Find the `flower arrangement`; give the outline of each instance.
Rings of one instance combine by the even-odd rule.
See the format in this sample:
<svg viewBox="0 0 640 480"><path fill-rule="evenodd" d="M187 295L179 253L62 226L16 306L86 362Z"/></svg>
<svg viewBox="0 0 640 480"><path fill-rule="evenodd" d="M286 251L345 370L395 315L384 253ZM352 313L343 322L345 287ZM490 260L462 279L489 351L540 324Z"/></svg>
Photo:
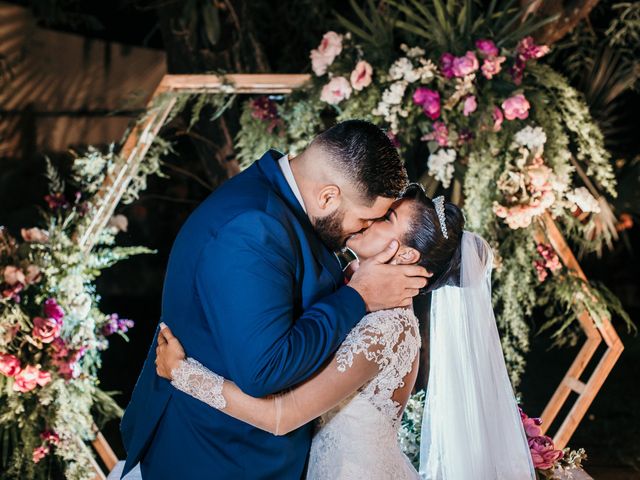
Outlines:
<svg viewBox="0 0 640 480"><path fill-rule="evenodd" d="M491 28L457 39L427 38L423 45L411 47L399 41L400 49L385 59L367 40L362 44L357 40L369 38L358 27L350 24L352 33L327 32L310 55L313 78L307 87L283 99L270 98L281 124L269 132L273 119L260 121L249 113L254 107L247 102L236 144L244 166L248 165L270 145L297 154L328 122L360 117L381 126L413 167L413 176L433 195L439 189L463 206L469 228L485 237L495 249L494 303L512 383L517 386L525 365L525 356L529 347L530 327L527 320L543 296L556 312L571 310L577 303L569 292L557 295L541 293L551 282L539 281L549 267L541 268L533 234L541 227L540 216L550 214L569 241L583 252L597 251L617 233L595 226L615 223L599 221L599 215L613 215L603 195L616 196L612 170L600 133L580 96L561 75L541 63L550 49L533 41L528 35L497 38L490 36ZM577 288L597 292L605 304L589 303L598 296L584 295L590 312L598 308L601 315L620 314L630 329L632 324L613 296L593 284ZM395 27L396 36L415 41L417 36L402 36ZM409 19L407 7L395 7ZM589 184L580 183L585 174L591 179ZM570 329L559 327L560 335L568 334ZM421 29L421 40L430 33ZM389 2L390 16L396 2ZM572 278L572 286L584 281Z"/></svg>
<svg viewBox="0 0 640 480"><path fill-rule="evenodd" d="M150 252L146 249L137 247L122 248L114 246L114 239L119 230L126 227L126 218L118 215L103 233L97 248L86 254L74 241L91 211L90 182L101 176L83 175L82 169L96 164L83 161L82 156L73 168L76 177L85 179L71 200L66 196L64 183L53 169L49 168L51 192L45 199L49 208L45 215L47 229L35 227L21 230L19 239L14 238L6 229L0 228L0 443L3 453L0 463L4 478L48 478L53 470L71 479L88 479L94 477L91 453L83 442L94 439L94 423L118 416L122 413L116 403L99 388L97 373L101 363L99 353L108 347L108 337L116 333L126 339L126 333L133 325L133 321L102 313L98 307L99 297L92 282L101 270L131 255Z"/></svg>

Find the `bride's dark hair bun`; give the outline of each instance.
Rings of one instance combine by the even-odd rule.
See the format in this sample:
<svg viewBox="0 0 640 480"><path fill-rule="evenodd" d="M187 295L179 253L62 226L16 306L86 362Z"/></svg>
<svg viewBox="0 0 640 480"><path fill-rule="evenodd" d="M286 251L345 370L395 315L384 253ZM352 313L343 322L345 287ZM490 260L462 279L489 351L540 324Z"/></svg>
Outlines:
<svg viewBox="0 0 640 480"><path fill-rule="evenodd" d="M444 285L459 285L461 251L460 247L465 223L464 214L458 206L448 201L444 203L445 218L448 238L444 237L434 203L425 193L421 186L417 184L411 184L402 195L402 199L412 199L415 203L414 215L409 228L402 243L416 250L420 253L419 265L424 266L428 271L433 273L425 292L432 291Z"/></svg>

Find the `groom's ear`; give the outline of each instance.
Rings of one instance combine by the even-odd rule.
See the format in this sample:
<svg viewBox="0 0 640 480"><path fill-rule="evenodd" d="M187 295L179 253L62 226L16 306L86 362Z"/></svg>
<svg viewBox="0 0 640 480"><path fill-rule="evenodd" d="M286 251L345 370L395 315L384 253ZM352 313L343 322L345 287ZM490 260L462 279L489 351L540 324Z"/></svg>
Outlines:
<svg viewBox="0 0 640 480"><path fill-rule="evenodd" d="M341 192L339 187L335 185L326 185L322 187L317 196L318 206L321 210L327 211L329 213L333 211L338 208L342 200L341 196Z"/></svg>
<svg viewBox="0 0 640 480"><path fill-rule="evenodd" d="M399 249L395 256L393 263L400 265L408 265L417 263L420 259L420 255L418 251L413 248L402 245Z"/></svg>

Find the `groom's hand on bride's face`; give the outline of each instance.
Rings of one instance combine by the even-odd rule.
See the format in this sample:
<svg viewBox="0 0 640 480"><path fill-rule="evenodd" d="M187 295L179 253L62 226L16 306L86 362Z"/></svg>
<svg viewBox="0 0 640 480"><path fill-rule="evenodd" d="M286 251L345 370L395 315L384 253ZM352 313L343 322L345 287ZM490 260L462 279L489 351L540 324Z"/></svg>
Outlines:
<svg viewBox="0 0 640 480"><path fill-rule="evenodd" d="M431 274L423 267L416 265L391 265L387 263L393 258L399 247L398 241L392 241L384 251L374 257L360 262L359 267L352 276L349 286L355 289L362 297L369 312L401 306L408 306L412 304L413 297L418 294L420 289L425 287Z"/></svg>

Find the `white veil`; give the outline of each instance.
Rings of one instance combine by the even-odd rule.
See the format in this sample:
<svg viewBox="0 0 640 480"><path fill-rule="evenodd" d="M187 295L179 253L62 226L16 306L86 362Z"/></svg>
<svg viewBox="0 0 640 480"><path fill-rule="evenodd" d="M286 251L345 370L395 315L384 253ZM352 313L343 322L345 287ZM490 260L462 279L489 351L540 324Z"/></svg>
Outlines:
<svg viewBox="0 0 640 480"><path fill-rule="evenodd" d="M493 254L487 242L479 236L465 231L462 236L461 253L460 286L445 286L433 292L430 321L430 368L422 426L420 458L420 478L431 480L516 480L535 479L535 473L526 437L504 360L491 301L491 273Z"/></svg>

